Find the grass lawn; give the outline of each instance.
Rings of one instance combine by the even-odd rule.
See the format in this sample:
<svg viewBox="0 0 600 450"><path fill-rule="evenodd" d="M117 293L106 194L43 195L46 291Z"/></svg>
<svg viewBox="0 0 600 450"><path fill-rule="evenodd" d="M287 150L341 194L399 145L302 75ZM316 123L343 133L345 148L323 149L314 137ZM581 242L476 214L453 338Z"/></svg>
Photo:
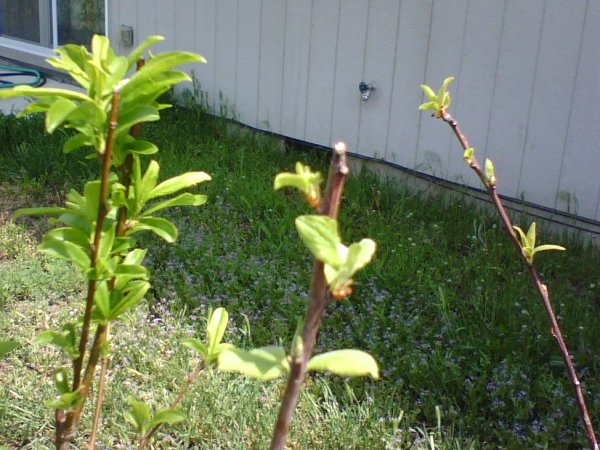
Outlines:
<svg viewBox="0 0 600 450"><path fill-rule="evenodd" d="M542 307L513 248L495 217L477 210L466 200L452 200L433 194L415 192L363 170L351 175L343 200L340 222L345 243L368 237L379 243L375 261L357 276L356 290L349 300L336 302L326 311L317 351L352 347L370 351L379 362L383 376L381 381L313 376L307 382L291 431L290 449L474 449L583 448L587 443L567 375ZM199 208L180 208L169 214L179 227L180 238L172 245L149 236L144 239L153 286L146 303L113 328L113 354L99 448L132 448L134 435L122 414L129 394L142 398L158 409L168 405L198 360L180 341L185 337L203 334L207 309L223 305L230 312L230 325L225 340L247 348L291 341L298 316L304 312L312 263L294 228L294 217L309 212L295 192L273 192L273 176L300 160L326 173L329 156L320 151L286 147L274 139L234 130L223 121L193 110L166 110L162 122L144 126L145 138L158 144L162 179L189 170L206 170L214 179L197 190L210 196L207 204ZM40 449L52 447L53 412L42 403L53 396L52 369L69 362L51 348L31 344L37 333L77 314L82 306L82 281L73 268L41 255L35 248L48 223L26 219L13 222L9 213L18 207L63 202L67 186L79 187L96 172L95 162L64 155L59 151L66 134L44 137L41 119L0 118L0 339L14 338L25 344L0 362L0 444L9 448ZM189 421L160 430L154 448L267 448L284 380L263 384L237 376L206 371L195 384L183 406ZM540 271L557 302L555 306L586 390L591 416L600 417L600 334L597 323L600 312L600 260L597 249L563 236L546 236L542 223L539 242L565 245L568 252L548 252L538 257ZM90 407L81 429L90 430Z"/></svg>

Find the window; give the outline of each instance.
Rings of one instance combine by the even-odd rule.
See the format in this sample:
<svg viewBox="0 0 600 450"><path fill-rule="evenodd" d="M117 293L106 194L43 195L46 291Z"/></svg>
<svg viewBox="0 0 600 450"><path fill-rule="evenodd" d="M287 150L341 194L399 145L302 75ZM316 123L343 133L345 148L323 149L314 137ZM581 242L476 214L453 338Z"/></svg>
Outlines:
<svg viewBox="0 0 600 450"><path fill-rule="evenodd" d="M73 43L89 45L93 34L106 34L106 0L0 0L0 44L14 48L41 53L50 53L48 49L52 49L64 44Z"/></svg>

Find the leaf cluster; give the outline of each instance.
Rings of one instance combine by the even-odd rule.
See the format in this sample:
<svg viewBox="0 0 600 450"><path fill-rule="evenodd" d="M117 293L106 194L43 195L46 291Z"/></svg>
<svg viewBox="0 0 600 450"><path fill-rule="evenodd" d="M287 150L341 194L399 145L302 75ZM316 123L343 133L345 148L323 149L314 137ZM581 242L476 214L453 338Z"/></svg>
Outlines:
<svg viewBox="0 0 600 450"><path fill-rule="evenodd" d="M179 410L170 408L161 410L152 415L150 406L144 402L129 395L128 401L129 405L129 409L124 412L124 417L128 422L134 426L139 437L143 437L156 426L164 424L174 424L185 420L186 416Z"/></svg>
<svg viewBox="0 0 600 450"><path fill-rule="evenodd" d="M312 172L310 167L299 162L297 162L295 167L296 173L284 172L277 174L274 181L274 189L278 190L284 187L292 187L296 188L302 192L310 206L316 209L320 206L320 184L322 181L322 175L318 172Z"/></svg>
<svg viewBox="0 0 600 450"><path fill-rule="evenodd" d="M334 298L344 298L351 294L352 278L356 272L364 267L371 261L376 249L375 241L367 238L352 244L348 247L341 243L337 221L329 217L320 215L306 215L297 217L295 223L299 234L302 240L316 258L325 264L324 271L329 288Z"/></svg>
<svg viewBox="0 0 600 450"><path fill-rule="evenodd" d="M451 104L451 97L448 91L448 86L454 81L454 77L449 77L444 80L442 85L436 93L429 85L421 85L422 89L429 101L424 103L419 106L419 110L432 110L437 117L442 117L445 111Z"/></svg>
<svg viewBox="0 0 600 450"><path fill-rule="evenodd" d="M177 239L177 229L172 222L155 214L167 208L179 206L199 206L207 201L206 195L179 192L211 179L208 174L198 171L188 172L159 183L160 166L156 161L150 161L142 171L142 157L156 153L159 149L152 143L141 139L131 130L138 124L159 120L159 111L171 105L159 103L159 97L177 83L191 80L189 75L174 68L182 64L206 61L198 54L187 52L172 52L156 55L150 54L144 64L137 63L150 47L164 38L157 36L150 36L128 56L118 56L105 36L94 35L90 52L83 46L69 44L59 48L56 56L48 60L50 65L69 74L81 87L77 90L21 86L0 92L0 99L21 96L35 99L20 114L45 113L45 128L50 134L62 127L72 131L63 148L66 154L83 147L90 147L94 150L89 156L102 161L102 178L87 182L82 192L71 189L64 207L28 208L17 211L16 218L26 215L49 216L56 227L44 236L40 248L46 254L69 261L77 267L88 282L86 316L76 324L67 324L59 331L46 330L37 337L37 343L54 345L61 349L73 363L74 370L80 371L90 323L96 323L99 346L90 350L86 372L93 373L95 366L92 354L109 350L108 343L100 331L137 305L150 289L150 274L143 264L147 251L136 246L135 234L148 230L170 243ZM77 372L72 378L64 367L54 371L54 381L60 396L48 403L54 409L71 411L83 402L89 387L81 388ZM129 416L141 429L177 419L174 412L159 412L152 420L141 405L133 401ZM11 343L3 343L3 353L11 349Z"/></svg>
<svg viewBox="0 0 600 450"><path fill-rule="evenodd" d="M512 226L518 233L521 242L523 254L527 263L532 266L535 255L539 252L552 250L561 251L567 250L561 246L553 244L547 244L536 246L536 223L532 222L526 234L519 226Z"/></svg>
<svg viewBox="0 0 600 450"><path fill-rule="evenodd" d="M92 146L98 155L104 154L109 127L115 126L115 147L113 151L113 164L118 167L122 164L128 154L147 155L157 152L157 148L151 143L133 138L129 130L136 124L159 120L159 111L171 105L158 103L159 97L179 82L192 80L186 73L172 68L182 64L206 61L202 56L189 52L171 52L153 56L136 72L128 76L147 49L164 38L157 36L150 36L128 56L117 56L105 36L94 35L90 53L84 46L72 44L65 45L56 50L57 56L47 60L52 66L67 73L80 85L84 92L64 89L22 86L0 92L0 99L25 96L36 99L22 111L21 115L42 112L46 113L46 129L50 134L60 127L74 130L75 134L65 142L64 151L68 153L78 148ZM111 125L112 99L115 94L119 95L118 123Z"/></svg>

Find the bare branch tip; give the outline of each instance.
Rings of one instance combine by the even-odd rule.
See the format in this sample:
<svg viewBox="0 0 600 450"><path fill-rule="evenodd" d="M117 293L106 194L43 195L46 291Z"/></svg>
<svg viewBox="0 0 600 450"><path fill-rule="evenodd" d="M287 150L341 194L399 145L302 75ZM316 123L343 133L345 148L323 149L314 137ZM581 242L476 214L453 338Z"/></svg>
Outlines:
<svg viewBox="0 0 600 450"><path fill-rule="evenodd" d="M336 154L340 155L340 156L345 154L347 150L347 147L345 143L341 141L335 143L333 148L336 153Z"/></svg>

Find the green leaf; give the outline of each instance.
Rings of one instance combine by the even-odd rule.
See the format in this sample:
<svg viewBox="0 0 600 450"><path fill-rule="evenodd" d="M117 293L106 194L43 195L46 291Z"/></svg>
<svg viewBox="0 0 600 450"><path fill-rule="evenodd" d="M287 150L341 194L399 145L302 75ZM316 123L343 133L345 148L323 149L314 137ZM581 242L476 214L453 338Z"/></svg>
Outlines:
<svg viewBox="0 0 600 450"><path fill-rule="evenodd" d="M359 350L349 349L328 352L311 358L306 369L310 371L330 372L339 376L347 377L370 376L374 379L379 379L379 371L377 363L372 356L365 352Z"/></svg>
<svg viewBox="0 0 600 450"><path fill-rule="evenodd" d="M35 98L46 97L59 97L71 100L82 101L87 101L91 100L88 96L79 92L71 90L55 88L36 87L21 85L8 89L0 90L0 99L5 99L17 97L31 97Z"/></svg>
<svg viewBox="0 0 600 450"><path fill-rule="evenodd" d="M518 233L520 237L522 247L533 247L533 246L529 244L528 239L524 232L520 227L516 226L513 225L513 227Z"/></svg>
<svg viewBox="0 0 600 450"><path fill-rule="evenodd" d="M157 43L164 40L164 36L153 35L148 37L134 50L129 54L127 58L128 64L128 70L134 67L139 59L142 58L144 53L148 48Z"/></svg>
<svg viewBox="0 0 600 450"><path fill-rule="evenodd" d="M274 346L267 346L247 351L233 348L222 351L219 355L218 360L218 366L221 371L240 373L255 379L262 381L267 381L289 373L289 363L282 347Z"/></svg>
<svg viewBox="0 0 600 450"><path fill-rule="evenodd" d="M274 184L274 189L278 190L284 187L293 187L297 188L302 191L308 188L308 183L306 177L297 174L284 172L279 174L275 177Z"/></svg>
<svg viewBox="0 0 600 450"><path fill-rule="evenodd" d="M213 311L208 320L207 331L207 338L210 352L211 354L219 343L220 345L227 327L229 316L225 308L220 307Z"/></svg>
<svg viewBox="0 0 600 450"><path fill-rule="evenodd" d="M421 85L421 87L423 91L431 103L436 103L438 99L437 98L436 94L432 88L427 85Z"/></svg>
<svg viewBox="0 0 600 450"><path fill-rule="evenodd" d="M344 261L340 255L340 248L341 244L338 229L337 221L329 217L320 215L306 215L296 218L295 223L299 234L302 240L316 258L321 261L334 267L339 267Z"/></svg>
<svg viewBox="0 0 600 450"><path fill-rule="evenodd" d="M201 356L204 361L207 362L209 358L209 349L204 343L197 339L193 338L187 338L182 341L182 344L198 352Z"/></svg>
<svg viewBox="0 0 600 450"><path fill-rule="evenodd" d="M63 227L59 228L56 228L48 232L45 236L45 238L71 242L77 245L83 249L83 250L88 251L90 246L91 241L89 236L81 230L76 228L70 227Z"/></svg>
<svg viewBox="0 0 600 450"><path fill-rule="evenodd" d="M45 402L46 406L53 409L58 410L58 409L68 411L73 409L77 406L82 402L83 398L79 391L69 392L62 394L59 398Z"/></svg>
<svg viewBox="0 0 600 450"><path fill-rule="evenodd" d="M312 172L311 168L302 164L301 162L297 162L295 168L297 173L292 173L286 172L278 174L275 178L274 183L274 189L277 190L284 187L294 187L300 190L305 196L309 204L314 208L318 208L320 201L320 184L322 180L321 174L317 172Z"/></svg>
<svg viewBox="0 0 600 450"><path fill-rule="evenodd" d="M236 347L232 344L222 342L217 345L216 346L210 354L209 357L209 361L207 362L212 362L217 360L220 353L226 350L232 349Z"/></svg>
<svg viewBox="0 0 600 450"><path fill-rule="evenodd" d="M93 34L91 46L94 61L100 68L103 62L107 60L109 50L110 46L109 39L105 36L97 34Z"/></svg>
<svg viewBox="0 0 600 450"><path fill-rule="evenodd" d="M108 64L107 69L111 75L109 78L109 85L112 89L117 84L123 80L129 69L128 66L128 61L126 57L122 56L113 57Z"/></svg>
<svg viewBox="0 0 600 450"><path fill-rule="evenodd" d="M99 246L97 250L97 255L99 259L104 258L109 258L111 254L113 246L116 236L116 222L105 222L104 230L102 231Z"/></svg>
<svg viewBox="0 0 600 450"><path fill-rule="evenodd" d="M85 202L81 205L83 206L81 209L86 215L90 222L95 222L97 218L98 213L100 196L101 188L101 180L94 180L86 183L84 187L84 196Z"/></svg>
<svg viewBox="0 0 600 450"><path fill-rule="evenodd" d="M138 104L151 104L155 106L160 110L171 105L162 105L155 103L159 96L170 90L172 86L181 82L190 80L190 78L186 73L179 71L166 71L164 72L149 74L143 79L138 79L136 83L136 89L131 91L125 96L121 92L122 107L129 108Z"/></svg>
<svg viewBox="0 0 600 450"><path fill-rule="evenodd" d="M156 145L148 141L142 140L135 140L125 145L125 150L134 153L142 155L149 155L157 153L158 149Z"/></svg>
<svg viewBox="0 0 600 450"><path fill-rule="evenodd" d="M77 104L70 100L62 98L58 98L52 105L48 110L46 116L46 129L48 133L51 133L66 120L70 113L77 109Z"/></svg>
<svg viewBox="0 0 600 450"><path fill-rule="evenodd" d="M94 302L93 319L97 322L104 324L108 323L110 321L111 311L111 294L108 287L106 279L96 283L96 289L94 295Z"/></svg>
<svg viewBox="0 0 600 450"><path fill-rule="evenodd" d="M57 99L59 97L44 97L28 103L22 111L18 113L17 117L24 117L30 114L38 113L43 112L47 112Z"/></svg>
<svg viewBox="0 0 600 450"><path fill-rule="evenodd" d="M136 431L141 435L145 434L145 431L148 429L147 424L150 419L151 413L150 407L146 403L142 401L138 400L132 396L128 396L128 402L130 407L124 414L124 418L135 427Z"/></svg>
<svg viewBox="0 0 600 450"><path fill-rule="evenodd" d="M136 197L138 198L138 202L140 202L140 208L144 204L150 199L149 195L151 190L155 187L157 183L160 170L159 164L155 160L151 160L143 176L140 181L139 191L136 192ZM139 157L135 160L139 162Z"/></svg>
<svg viewBox="0 0 600 450"><path fill-rule="evenodd" d="M95 101L87 101L81 103L76 109L71 112L67 118L71 126L76 128L81 131L87 130L89 125L99 132L103 133L107 119L107 115L104 109L99 106Z"/></svg>
<svg viewBox="0 0 600 450"><path fill-rule="evenodd" d="M151 191L148 198L151 199L172 194L182 189L190 187L206 181L212 180L210 176L204 172L190 172L171 178L161 183L153 189Z"/></svg>
<svg viewBox="0 0 600 450"><path fill-rule="evenodd" d="M420 105L419 108L421 110L429 110L438 111L440 110L440 106L439 103L435 102L428 102Z"/></svg>
<svg viewBox="0 0 600 450"><path fill-rule="evenodd" d="M292 341L291 348L291 357L298 358L302 356L304 352L303 332L304 328L304 324L305 322L303 317L298 317L297 324L295 334Z"/></svg>
<svg viewBox="0 0 600 450"><path fill-rule="evenodd" d="M121 97L124 102L133 100L139 94L138 89L149 84L162 74L170 71L171 68L179 65L198 62L205 62L204 58L197 54L189 52L166 52L149 59L141 69L135 73L121 89ZM182 73L175 81L168 84L171 85L184 80L190 80L186 73Z"/></svg>
<svg viewBox="0 0 600 450"><path fill-rule="evenodd" d="M451 104L451 99L450 95L448 91L448 86L454 81L455 77L447 77L444 81L438 92L438 101L441 105L443 109L447 109Z"/></svg>
<svg viewBox="0 0 600 450"><path fill-rule="evenodd" d="M60 332L49 330L43 331L36 336L34 343L39 344L51 344L56 346L62 350L72 359L76 359L79 355L79 351L77 347L76 334L74 324L66 324Z"/></svg>
<svg viewBox="0 0 600 450"><path fill-rule="evenodd" d="M137 231L147 230L151 231L166 241L170 243L174 242L178 236L178 231L174 224L167 219L155 217L142 217L137 224L132 227L129 233L139 232Z"/></svg>
<svg viewBox="0 0 600 450"><path fill-rule="evenodd" d="M468 162L469 164L472 162L474 155L474 150L472 147L465 149L463 156L464 160Z"/></svg>
<svg viewBox="0 0 600 450"><path fill-rule="evenodd" d="M167 424L172 425L180 422L186 420L186 416L182 411L173 409L166 409L158 412L152 419L148 424L147 427L149 430L153 429L156 425Z"/></svg>
<svg viewBox="0 0 600 450"><path fill-rule="evenodd" d="M60 207L38 207L36 208L25 208L19 209L15 212L13 217L16 219L25 216L42 216L46 215L53 216L59 216L59 215L70 211L66 208Z"/></svg>
<svg viewBox="0 0 600 450"><path fill-rule="evenodd" d="M118 264L115 271L115 275L120 276L127 278L134 278L148 280L149 276L148 270L144 266L135 264Z"/></svg>
<svg viewBox="0 0 600 450"><path fill-rule="evenodd" d="M63 153L67 154L81 147L86 146L93 146L94 140L90 137L84 134L77 134L77 135L70 137L65 143L63 147Z"/></svg>
<svg viewBox="0 0 600 450"><path fill-rule="evenodd" d="M537 237L536 232L536 223L532 222L528 230L527 235L527 241L529 246L534 247L535 247Z"/></svg>
<svg viewBox="0 0 600 450"><path fill-rule="evenodd" d="M149 282L137 280L134 280L129 282L125 289L129 289L129 291L124 297L120 292L114 291L111 294L111 299L110 314L108 318L109 321L117 320L122 315L137 305L143 298L151 286Z"/></svg>
<svg viewBox="0 0 600 450"><path fill-rule="evenodd" d="M325 272L328 284L331 290L335 290L344 286L352 277L356 272L364 267L371 261L376 249L376 243L370 239L363 239L358 243L354 243L349 247L343 264L337 269L327 265Z"/></svg>
<svg viewBox="0 0 600 450"><path fill-rule="evenodd" d="M493 164L491 160L486 158L485 163L485 171L486 177L488 181L492 186L496 186L496 179Z"/></svg>
<svg viewBox="0 0 600 450"><path fill-rule="evenodd" d="M121 264L128 264L141 265L147 253L148 249L133 249L126 255Z"/></svg>
<svg viewBox="0 0 600 450"><path fill-rule="evenodd" d="M18 342L17 342L13 340L9 340L7 341L0 341L0 358L1 358L5 355L19 346Z"/></svg>
<svg viewBox="0 0 600 450"><path fill-rule="evenodd" d="M49 64L57 69L67 72L74 80L87 90L89 87L89 77L85 71L85 68L90 56L84 46L69 44L60 47L54 51L62 58L53 57L46 60Z"/></svg>
<svg viewBox="0 0 600 450"><path fill-rule="evenodd" d="M160 210L171 207L180 206L200 206L206 203L208 197L205 195L196 195L189 193L185 193L178 196L160 203L155 204L143 212L141 216L148 216Z"/></svg>
<svg viewBox="0 0 600 450"><path fill-rule="evenodd" d="M283 187L295 187L305 192L309 189L319 185L322 180L321 174L318 172L312 172L310 167L299 162L295 164L296 173L283 172L276 176L274 182L274 189L277 190Z"/></svg>
<svg viewBox="0 0 600 450"><path fill-rule="evenodd" d="M535 247L534 250L533 248L534 254L543 251L555 250L556 251L566 251L566 248L558 245L550 244L545 244Z"/></svg>
<svg viewBox="0 0 600 450"><path fill-rule="evenodd" d="M146 122L156 121L160 119L158 111L155 106L145 105L139 105L123 113L119 117L118 127L115 134L126 132L128 133L131 127L136 124Z"/></svg>
<svg viewBox="0 0 600 450"><path fill-rule="evenodd" d="M90 266L90 259L88 254L79 246L71 242L45 237L40 246L40 250L51 256L68 260L72 262L81 269L86 271Z"/></svg>

